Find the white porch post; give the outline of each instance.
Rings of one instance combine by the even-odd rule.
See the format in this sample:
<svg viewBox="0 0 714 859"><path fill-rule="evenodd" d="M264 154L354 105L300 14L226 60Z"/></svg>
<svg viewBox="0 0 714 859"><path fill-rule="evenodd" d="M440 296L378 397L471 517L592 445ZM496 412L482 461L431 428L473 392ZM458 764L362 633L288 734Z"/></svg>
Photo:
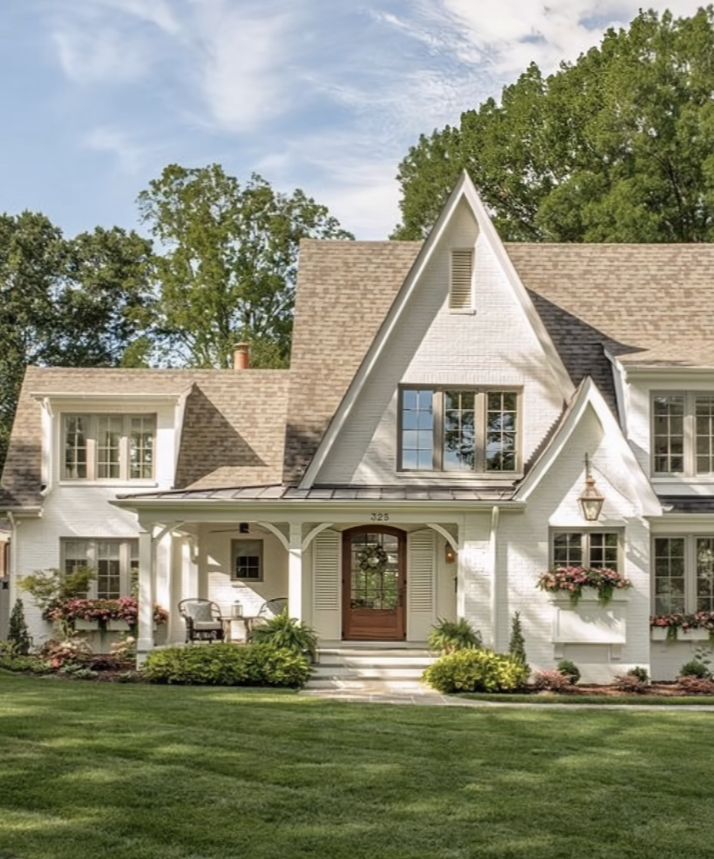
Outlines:
<svg viewBox="0 0 714 859"><path fill-rule="evenodd" d="M153 625L154 589L154 556L152 531L139 532L139 585L137 659L140 665L148 652L154 648Z"/></svg>
<svg viewBox="0 0 714 859"><path fill-rule="evenodd" d="M303 619L304 610L303 601L303 560L302 537L302 523L289 523L289 536L288 587L288 612L290 617L299 621Z"/></svg>

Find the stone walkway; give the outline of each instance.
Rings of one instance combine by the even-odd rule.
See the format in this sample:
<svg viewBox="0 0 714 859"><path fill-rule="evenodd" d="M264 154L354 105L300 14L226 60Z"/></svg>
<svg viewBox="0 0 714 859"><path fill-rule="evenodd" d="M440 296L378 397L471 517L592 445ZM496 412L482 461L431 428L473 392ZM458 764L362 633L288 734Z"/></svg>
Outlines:
<svg viewBox="0 0 714 859"><path fill-rule="evenodd" d="M397 691L383 688L376 683L359 690L349 689L306 689L298 693L300 696L357 703L458 707L481 709L493 709L582 710L609 710L643 712L714 712L714 704L691 704L683 705L651 704L599 704L585 703L579 704L531 702L510 702L475 700L443 695L435 691L415 684L413 689Z"/></svg>

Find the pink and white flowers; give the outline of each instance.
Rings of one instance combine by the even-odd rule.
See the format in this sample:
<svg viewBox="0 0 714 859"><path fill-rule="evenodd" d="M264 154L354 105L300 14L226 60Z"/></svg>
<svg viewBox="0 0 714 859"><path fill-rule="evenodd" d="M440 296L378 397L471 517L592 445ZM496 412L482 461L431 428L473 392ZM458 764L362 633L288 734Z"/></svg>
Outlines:
<svg viewBox="0 0 714 859"><path fill-rule="evenodd" d="M609 603L615 590L624 590L632 587L632 583L622 574L610 568L589 568L577 566L558 567L542 574L538 580L537 587L542 590L553 593L562 592L568 593L573 604L577 604L581 596L584 587L591 587L597 591L599 601L604 605Z"/></svg>

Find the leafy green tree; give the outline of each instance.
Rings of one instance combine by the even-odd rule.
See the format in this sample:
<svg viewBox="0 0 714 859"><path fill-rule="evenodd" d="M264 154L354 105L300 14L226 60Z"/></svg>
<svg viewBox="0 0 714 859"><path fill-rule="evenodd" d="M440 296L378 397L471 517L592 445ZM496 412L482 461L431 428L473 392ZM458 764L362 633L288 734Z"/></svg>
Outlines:
<svg viewBox="0 0 714 859"><path fill-rule="evenodd" d="M289 196L276 192L267 181L254 174L243 186L217 164L191 169L172 164L138 196L141 215L164 252L156 260L160 299L157 303L157 330L171 351L193 366L226 368L231 366L234 344L241 339L254 343L253 362L256 366L284 366L288 360L297 267L298 244L301 238L351 238L325 208L298 189Z"/></svg>
<svg viewBox="0 0 714 859"><path fill-rule="evenodd" d="M32 642L27 626L24 614L23 604L21 599L17 599L12 610L9 621L8 641L13 644L16 652L20 655L28 655Z"/></svg>
<svg viewBox="0 0 714 859"><path fill-rule="evenodd" d="M0 214L0 340L3 345L0 358L0 466L4 458L24 369L28 364L83 366L141 365L150 347L146 334L151 312L152 257L151 242L134 233L115 228L108 230L100 229L69 239L41 213L24 212L19 215Z"/></svg>
<svg viewBox="0 0 714 859"><path fill-rule="evenodd" d="M601 44L546 78L534 64L503 91L500 103L490 99L462 115L460 124L422 137L400 165L402 223L395 233L396 238L422 238L428 233L460 171L467 168L492 212L501 235L508 240L651 242L693 242L714 240L714 8L708 6L689 18L675 18L669 13L641 12L626 30L608 29Z"/></svg>

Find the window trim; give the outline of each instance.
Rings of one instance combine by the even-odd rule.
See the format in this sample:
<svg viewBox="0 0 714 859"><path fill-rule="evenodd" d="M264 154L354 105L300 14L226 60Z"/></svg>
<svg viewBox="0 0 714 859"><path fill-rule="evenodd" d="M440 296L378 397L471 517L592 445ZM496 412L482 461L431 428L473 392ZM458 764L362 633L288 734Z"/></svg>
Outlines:
<svg viewBox="0 0 714 859"><path fill-rule="evenodd" d="M447 298L447 309L450 314L461 315L474 315L475 313L475 263L475 248L472 244L471 246L458 246L449 248L449 274ZM470 286L469 295L469 303L468 307L459 308L451 306L451 299L453 282L454 264L454 254L469 252L471 256Z"/></svg>
<svg viewBox="0 0 714 859"><path fill-rule="evenodd" d="M143 412L139 411L130 412L66 410L59 413L60 430L59 435L59 455L58 459L59 479L62 483L75 484L147 484L154 483L156 479L156 468L158 433L158 414L154 411ZM131 421L135 418L153 418L153 456L151 466L151 473L149 477L134 478L130 477L131 459L130 453ZM119 441L119 476L102 478L97 476L98 468L98 418L113 418L122 419L122 429ZM86 477L73 477L68 474L66 466L67 432L68 420L74 417L83 417L87 419L88 425L86 434L87 472Z"/></svg>
<svg viewBox="0 0 714 859"><path fill-rule="evenodd" d="M668 389L664 390L650 390L649 411L650 473L653 478L667 480L708 480L714 477L714 470L697 472L696 435L696 398L702 396L714 397L714 391L705 389L676 390ZM654 402L657 397L674 397L681 397L684 401L683 430L683 459L684 469L680 471L655 471L655 417Z"/></svg>
<svg viewBox="0 0 714 859"><path fill-rule="evenodd" d="M655 556L655 539L684 539L684 601L683 614L697 613L697 559L696 544L699 539L714 540L714 532L674 532L669 531L661 533L655 533L651 535L650 591L652 614L656 614L656 581Z"/></svg>
<svg viewBox="0 0 714 859"><path fill-rule="evenodd" d="M265 551L264 539L251 536L245 539L235 538L231 539L230 554L231 559L230 574L230 578L232 582L238 582L247 584L260 583L264 582L265 572L265 565L264 563ZM259 569L259 577L255 578L246 578L238 575L236 570L237 548L241 543L254 543L258 544Z"/></svg>
<svg viewBox="0 0 714 859"><path fill-rule="evenodd" d="M591 557L590 536L594 534L616 534L618 539L617 552L617 572L624 574L625 553L624 526L604 526L600 525L588 527L578 526L571 527L565 526L550 527L549 532L549 569L555 568L554 554L554 537L559 534L581 534L581 551L583 560L582 567L590 568Z"/></svg>
<svg viewBox="0 0 714 859"><path fill-rule="evenodd" d="M133 554L138 557L138 537L89 537L72 535L60 537L60 572L64 576L67 557L67 543L86 543L86 566L97 572L98 553L97 549L98 543L110 543L119 545L120 581L120 599L131 595L132 584L131 563ZM87 599L99 599L98 592L98 580L96 576L89 584L87 595ZM137 551L132 553L132 547Z"/></svg>
<svg viewBox="0 0 714 859"><path fill-rule="evenodd" d="M396 470L399 474L420 476L437 474L441 476L459 479L476 477L497 480L515 480L523 475L523 390L522 386L504 385L423 384L403 383L398 386L397 397L397 433ZM474 469L443 469L444 420L443 393L448 391L473 392L475 396L474 411L475 415L474 438L475 451L481 454L475 458ZM433 391L433 441L431 469L413 469L403 467L403 393L408 390ZM487 418L487 393L515 393L517 398L515 468L509 471L501 470L486 470L485 465L485 442Z"/></svg>

